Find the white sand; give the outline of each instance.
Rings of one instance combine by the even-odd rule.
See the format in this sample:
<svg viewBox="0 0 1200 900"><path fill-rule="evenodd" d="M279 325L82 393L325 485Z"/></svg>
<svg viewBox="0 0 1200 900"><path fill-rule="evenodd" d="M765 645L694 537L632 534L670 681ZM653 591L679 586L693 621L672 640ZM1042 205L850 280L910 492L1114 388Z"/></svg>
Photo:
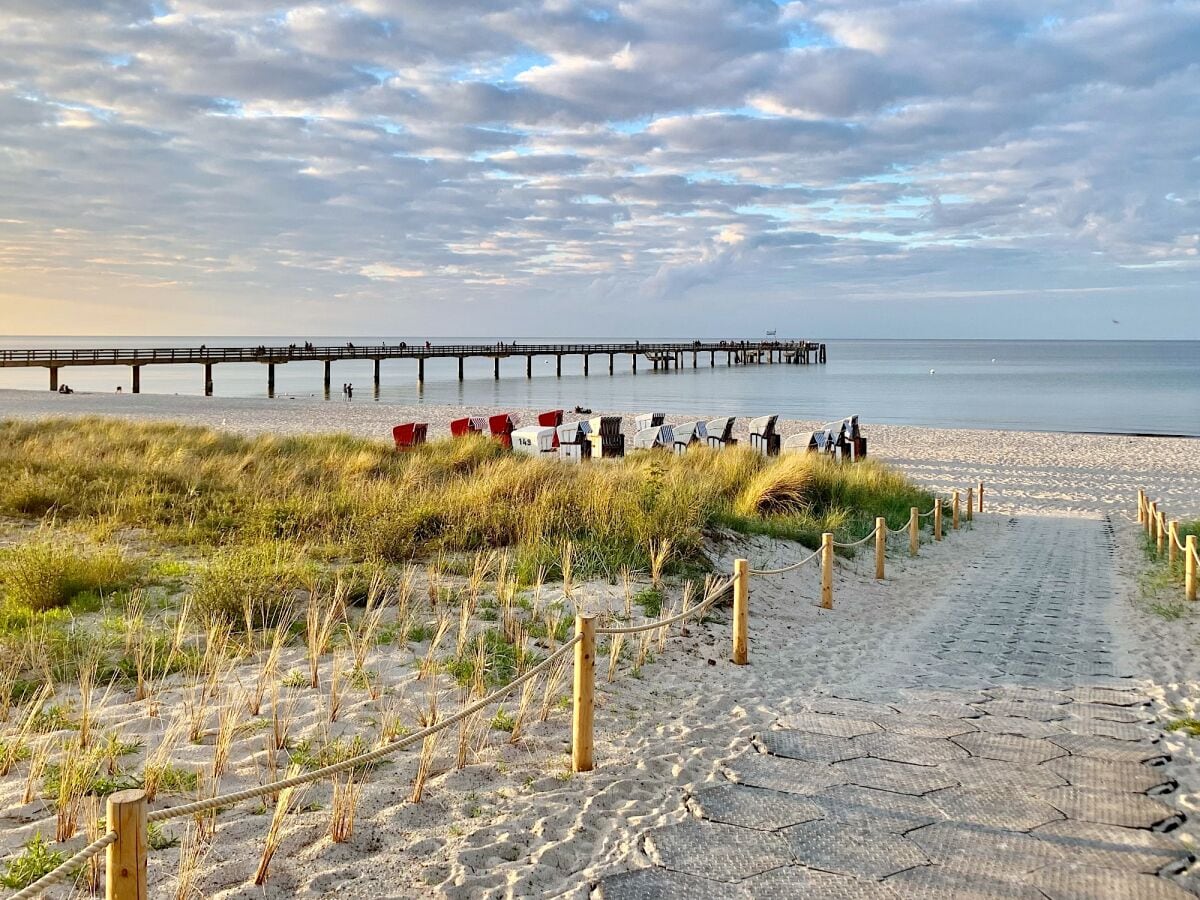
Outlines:
<svg viewBox="0 0 1200 900"><path fill-rule="evenodd" d="M626 661L615 684L605 683L607 656L601 654L595 773L568 776L569 715L561 709L513 745L498 731L480 758L462 771L449 771L457 733L447 734L425 802L413 806L406 799L417 753L405 752L370 776L351 843L333 846L325 835L330 788L314 785L305 801L325 808L292 816L265 896L416 897L587 896L589 882L637 857L636 837L650 826L685 818L684 790L719 777L720 763L745 748L751 735L788 714L797 695L853 683L870 674L889 638L924 611L931 593L949 589L986 542L998 539L1013 517L1048 516L1096 519L1112 514L1122 541L1117 565L1123 589L1108 610L1128 665L1163 702L1190 710L1200 699L1200 666L1193 658L1200 616L1169 623L1148 614L1133 582L1144 567L1128 519L1136 489L1143 486L1180 517L1200 515L1200 444L1187 440L881 427L867 423L871 454L892 461L923 483L943 491L986 481L988 514L939 545L925 545L917 561L894 555L886 582L876 583L865 558L839 566L833 611L818 610L819 580L815 567L753 583L751 602L752 666L730 664L727 610L683 637L675 629L665 649L634 678ZM0 418L93 413L186 421L246 432L345 431L387 439L391 425L411 418L432 422L436 434L456 409L382 404L116 395L57 395L0 391ZM247 885L269 822L246 802L223 814L202 887L207 897L262 896L264 891ZM425 693L411 678L416 645L409 651L375 651L369 664L402 696L409 725ZM7 820L0 846L5 855L36 827L54 827L44 804L20 807L9 778L0 788L0 814ZM796 559L802 548L757 539L716 546L722 567L740 554L763 566ZM1200 756L1191 748L1199 739L1169 737L1186 809L1200 803ZM258 783L262 732L239 739L222 791ZM355 690L338 727L371 740L379 705ZM105 715L127 733L160 729L129 697L113 697ZM178 850L152 854L153 895L170 896ZM296 733L318 726L324 715L324 692L303 691ZM620 603L621 588L597 584L584 586L590 606ZM179 757L203 770L211 757L211 736L198 746L184 744ZM812 429L812 423L782 424L783 434ZM256 669L246 665L236 674L248 684ZM305 667L300 652L284 669ZM446 693L442 708L453 709L456 696Z"/></svg>

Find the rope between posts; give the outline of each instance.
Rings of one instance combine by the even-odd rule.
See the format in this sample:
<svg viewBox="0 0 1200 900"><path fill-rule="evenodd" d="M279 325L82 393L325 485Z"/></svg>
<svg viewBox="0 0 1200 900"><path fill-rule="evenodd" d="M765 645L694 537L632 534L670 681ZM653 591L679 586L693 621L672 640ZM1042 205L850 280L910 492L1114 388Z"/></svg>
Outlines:
<svg viewBox="0 0 1200 900"><path fill-rule="evenodd" d="M99 854L118 839L117 831L110 831L84 848L36 881L10 896L7 900L29 900L42 894L51 887L61 883L71 877L75 869Z"/></svg>
<svg viewBox="0 0 1200 900"><path fill-rule="evenodd" d="M865 543L875 537L878 531L878 526L860 540L848 543L845 543L834 541L833 546L840 548L851 548L859 546Z"/></svg>
<svg viewBox="0 0 1200 900"><path fill-rule="evenodd" d="M797 562L781 568L762 570L753 568L749 570L750 575L763 576L776 575L785 573L799 568L811 561L821 554L821 549L818 549L804 559Z"/></svg>
<svg viewBox="0 0 1200 900"><path fill-rule="evenodd" d="M285 789L319 780L382 758L435 734L459 722L491 704L547 669L568 652L581 638L576 635L543 661L511 682L472 704L466 706L450 717L415 733L370 752L296 776L253 788L179 806L153 811L147 817L148 823L196 814L249 799L279 792Z"/></svg>
<svg viewBox="0 0 1200 900"><path fill-rule="evenodd" d="M594 631L598 635L634 634L667 627L690 617L702 617L733 585L732 577L719 590L696 607L680 613L668 619L644 623L640 625L615 628L599 628Z"/></svg>
<svg viewBox="0 0 1200 900"><path fill-rule="evenodd" d="M920 518L925 518L934 515L937 507L936 506L929 511L922 513L918 514Z"/></svg>

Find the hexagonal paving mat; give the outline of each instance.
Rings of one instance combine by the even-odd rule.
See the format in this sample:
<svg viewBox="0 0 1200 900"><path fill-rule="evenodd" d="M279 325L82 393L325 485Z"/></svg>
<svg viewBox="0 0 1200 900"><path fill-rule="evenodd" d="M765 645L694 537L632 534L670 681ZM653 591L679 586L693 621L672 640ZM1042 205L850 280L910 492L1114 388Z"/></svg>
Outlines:
<svg viewBox="0 0 1200 900"><path fill-rule="evenodd" d="M1142 793L1161 788L1173 788L1175 783L1164 767L1143 765L1139 763L1113 762L1079 756L1057 758L1047 762L1041 766L1061 776L1074 786L1132 793Z"/></svg>
<svg viewBox="0 0 1200 900"><path fill-rule="evenodd" d="M854 717L875 721L880 716L889 716L895 714L895 709L887 705L863 700L832 697L812 698L806 702L808 709L813 712Z"/></svg>
<svg viewBox="0 0 1200 900"><path fill-rule="evenodd" d="M1041 701L997 700L982 706L983 710L990 716L1000 716L1026 718L1044 722L1049 722L1066 718L1068 706Z"/></svg>
<svg viewBox="0 0 1200 900"><path fill-rule="evenodd" d="M1062 692L1078 702L1095 703L1123 707L1144 706L1150 703L1150 698L1145 695L1133 690L1118 690L1110 688L1081 686L1067 689Z"/></svg>
<svg viewBox="0 0 1200 900"><path fill-rule="evenodd" d="M937 768L867 758L838 763L831 767L843 782L881 790L887 790L905 794L920 795L943 788L954 786L955 781L941 773Z"/></svg>
<svg viewBox="0 0 1200 900"><path fill-rule="evenodd" d="M1008 788L969 788L958 787L936 792L927 797L951 820L1013 831L1025 831L1062 818L1062 813L1049 803L1032 797L1024 796Z"/></svg>
<svg viewBox="0 0 1200 900"><path fill-rule="evenodd" d="M1129 762L1138 763L1167 757L1164 751L1154 744L1123 741L1103 737L1073 734L1051 736L1046 740L1066 750L1075 755L1116 762Z"/></svg>
<svg viewBox="0 0 1200 900"><path fill-rule="evenodd" d="M647 868L605 877L598 885L592 896L597 900L750 900L751 895L741 887L656 868Z"/></svg>
<svg viewBox="0 0 1200 900"><path fill-rule="evenodd" d="M1054 865L1039 871L1029 880L1051 900L1159 900L1194 900L1193 895L1164 879L1150 875L1118 872L1114 870L1071 865Z"/></svg>
<svg viewBox="0 0 1200 900"><path fill-rule="evenodd" d="M834 785L848 783L844 776L826 764L811 763L766 755L751 751L731 761L723 767L723 774L732 782L803 795L812 794Z"/></svg>
<svg viewBox="0 0 1200 900"><path fill-rule="evenodd" d="M1110 721L1126 723L1143 723L1150 721L1152 717L1149 710L1139 707L1119 707L1101 704L1081 703L1073 703L1070 708L1070 713L1073 717L1094 718Z"/></svg>
<svg viewBox="0 0 1200 900"><path fill-rule="evenodd" d="M921 850L901 836L889 833L852 828L843 823L811 822L786 829L782 832L789 842L798 862L821 870L861 878L878 879L914 866L926 865L929 861Z"/></svg>
<svg viewBox="0 0 1200 900"><path fill-rule="evenodd" d="M1152 831L1070 820L1060 820L1040 827L1031 832L1034 837L1052 844L1065 852L1067 858L1076 863L1125 871L1133 871L1152 874L1175 862L1189 861L1192 855L1172 837Z"/></svg>
<svg viewBox="0 0 1200 900"><path fill-rule="evenodd" d="M700 817L715 822L768 831L821 818L825 815L823 807L799 795L736 784L726 784L697 791L689 803Z"/></svg>
<svg viewBox="0 0 1200 900"><path fill-rule="evenodd" d="M1047 742L1052 739L1033 739L1015 735L976 733L950 739L974 756L1004 761L1027 764L1037 764L1056 757L1066 755L1067 751L1063 747Z"/></svg>
<svg viewBox="0 0 1200 900"><path fill-rule="evenodd" d="M952 761L939 766L939 770L965 787L984 788L1004 788L1024 792L1032 792L1037 790L1065 785L1066 779L1044 767L1050 763L1040 766L1026 766L995 760L973 757L968 759Z"/></svg>
<svg viewBox="0 0 1200 900"><path fill-rule="evenodd" d="M821 713L800 713L783 717L780 721L782 728L836 737L849 738L880 731L880 726L868 720L844 716Z"/></svg>
<svg viewBox="0 0 1200 900"><path fill-rule="evenodd" d="M646 835L645 848L650 860L665 868L718 881L736 882L745 878L795 861L788 842L778 834L698 820L657 828Z"/></svg>
<svg viewBox="0 0 1200 900"><path fill-rule="evenodd" d="M1153 737L1152 731L1146 726L1140 723L1123 723L1093 718L1070 718L1061 723L1067 732L1078 734L1107 737L1118 740L1129 741L1146 741Z"/></svg>
<svg viewBox="0 0 1200 900"><path fill-rule="evenodd" d="M911 715L954 719L958 718L971 719L979 717L982 712L964 703L941 700L906 700L896 705L899 713Z"/></svg>
<svg viewBox="0 0 1200 900"><path fill-rule="evenodd" d="M985 877L1014 878L1063 859L1062 851L1027 834L961 823L939 823L909 832L906 837L918 845L935 863L969 873L977 873Z"/></svg>
<svg viewBox="0 0 1200 900"><path fill-rule="evenodd" d="M905 900L986 900L1044 900L1044 895L1031 886L997 876L982 876L977 873L967 873L940 866L930 866L910 869L887 878L883 883Z"/></svg>
<svg viewBox="0 0 1200 900"><path fill-rule="evenodd" d="M769 753L776 756L808 761L829 763L852 759L866 755L866 751L858 748L853 741L842 738L793 730L775 730L764 732L757 736L757 742Z"/></svg>
<svg viewBox="0 0 1200 900"><path fill-rule="evenodd" d="M966 758L968 754L965 750L947 740L898 734L887 732L856 737L852 742L861 753L880 759L925 766L932 766L949 760Z"/></svg>
<svg viewBox="0 0 1200 900"><path fill-rule="evenodd" d="M754 900L795 900L802 897L806 900L897 900L896 894L874 881L863 881L847 876L818 871L800 866L790 866L780 868L746 880L743 885Z"/></svg>
<svg viewBox="0 0 1200 900"><path fill-rule="evenodd" d="M862 830L902 833L941 820L945 816L928 798L849 785L843 785L827 789L811 798L824 808L826 820Z"/></svg>
<svg viewBox="0 0 1200 900"><path fill-rule="evenodd" d="M1016 700L1026 702L1044 702L1058 704L1064 704L1069 703L1071 698L1058 691L1017 685L999 685L986 688L985 693L997 700Z"/></svg>
<svg viewBox="0 0 1200 900"><path fill-rule="evenodd" d="M931 716L920 716L905 714L900 714L880 720L888 733L924 738L941 739L975 731L979 719L943 718Z"/></svg>
<svg viewBox="0 0 1200 900"><path fill-rule="evenodd" d="M1067 733L1068 729L1064 727L1064 722L1047 721L1009 716L989 715L975 721L978 730L989 733L1012 734L1032 738L1040 738L1055 734Z"/></svg>
<svg viewBox="0 0 1200 900"><path fill-rule="evenodd" d="M1142 794L1105 791L1070 786L1051 789L1042 792L1042 797L1069 818L1098 823L1134 828L1149 828L1170 820L1182 821L1181 814L1165 804Z"/></svg>

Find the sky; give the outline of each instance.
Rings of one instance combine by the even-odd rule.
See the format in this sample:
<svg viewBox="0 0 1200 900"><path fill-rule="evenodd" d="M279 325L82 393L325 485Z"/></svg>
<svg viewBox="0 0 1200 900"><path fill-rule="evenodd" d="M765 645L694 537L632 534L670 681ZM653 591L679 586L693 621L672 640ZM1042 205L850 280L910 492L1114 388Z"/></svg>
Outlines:
<svg viewBox="0 0 1200 900"><path fill-rule="evenodd" d="M768 0L517 0L316 0L1 0L0 5L0 334L344 334L717 336L896 337L1200 338L1200 1L1039 3L954 0L772 2Z"/></svg>

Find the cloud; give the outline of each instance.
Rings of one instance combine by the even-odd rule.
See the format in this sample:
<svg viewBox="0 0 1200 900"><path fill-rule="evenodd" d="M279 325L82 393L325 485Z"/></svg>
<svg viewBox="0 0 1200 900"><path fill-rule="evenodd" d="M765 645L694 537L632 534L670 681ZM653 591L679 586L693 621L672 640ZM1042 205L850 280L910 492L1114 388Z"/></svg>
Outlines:
<svg viewBox="0 0 1200 900"><path fill-rule="evenodd" d="M414 312L488 308L532 330L546 327L546 304L568 324L571 310L607 297L629 332L653 304L693 303L701 316L733 289L744 303L777 303L793 283L833 300L895 284L897 296L1021 290L1108 291L1143 300L1200 273L1200 3L1081 2L1050 16L1042 3L947 0L776 3L769 0L524 0L311 0L180 0L35 3L15 0L0 10L0 276L27 295L112 298L144 304L146 320L168 330L179 303L210 297L258 323L280 322L287 308L369 309L402 326Z"/></svg>

